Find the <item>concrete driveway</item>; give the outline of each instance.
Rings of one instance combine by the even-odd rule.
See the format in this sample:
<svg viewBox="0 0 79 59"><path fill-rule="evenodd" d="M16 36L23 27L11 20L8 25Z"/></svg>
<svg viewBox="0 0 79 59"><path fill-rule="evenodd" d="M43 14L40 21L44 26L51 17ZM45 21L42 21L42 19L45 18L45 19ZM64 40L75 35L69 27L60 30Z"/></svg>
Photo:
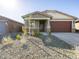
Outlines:
<svg viewBox="0 0 79 59"><path fill-rule="evenodd" d="M50 34L60 39L61 40L62 40L71 45L75 47L75 48L78 47L79 47L79 33L52 33ZM45 33L43 33L43 35L48 35Z"/></svg>
<svg viewBox="0 0 79 59"><path fill-rule="evenodd" d="M53 33L51 34L57 37L66 42L74 46L76 45L79 46L79 33Z"/></svg>

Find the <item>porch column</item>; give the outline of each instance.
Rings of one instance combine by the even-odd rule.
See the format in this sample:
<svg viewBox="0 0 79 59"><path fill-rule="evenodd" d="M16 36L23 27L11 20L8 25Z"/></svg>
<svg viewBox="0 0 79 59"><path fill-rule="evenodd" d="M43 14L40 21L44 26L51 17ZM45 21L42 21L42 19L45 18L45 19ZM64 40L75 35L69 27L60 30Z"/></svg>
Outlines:
<svg viewBox="0 0 79 59"><path fill-rule="evenodd" d="M36 26L37 24L37 32L40 32L39 28L40 30L39 26L39 22L38 20Z"/></svg>
<svg viewBox="0 0 79 59"><path fill-rule="evenodd" d="M72 24L72 32L75 32L75 21L73 19Z"/></svg>
<svg viewBox="0 0 79 59"><path fill-rule="evenodd" d="M47 32L50 33L50 19L48 19L47 24L48 22L47 27Z"/></svg>
<svg viewBox="0 0 79 59"><path fill-rule="evenodd" d="M29 18L29 35L31 34L31 26L30 25L31 25L30 21L31 22Z"/></svg>

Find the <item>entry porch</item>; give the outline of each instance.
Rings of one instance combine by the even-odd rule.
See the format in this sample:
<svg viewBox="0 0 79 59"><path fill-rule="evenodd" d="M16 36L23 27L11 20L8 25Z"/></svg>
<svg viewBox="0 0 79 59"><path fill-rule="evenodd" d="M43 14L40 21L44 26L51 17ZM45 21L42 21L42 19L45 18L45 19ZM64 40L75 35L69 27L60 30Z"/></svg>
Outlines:
<svg viewBox="0 0 79 59"><path fill-rule="evenodd" d="M23 16L23 18L25 22L25 26L28 30L28 31L30 35L33 31L38 32L46 32L50 31L50 21L52 18L53 17L49 15L44 13L38 12L34 12Z"/></svg>
<svg viewBox="0 0 79 59"><path fill-rule="evenodd" d="M35 31L36 32L46 32L50 31L50 19L46 19L48 18L44 19L29 19L25 22L27 22L25 25L28 30L28 33L31 34Z"/></svg>

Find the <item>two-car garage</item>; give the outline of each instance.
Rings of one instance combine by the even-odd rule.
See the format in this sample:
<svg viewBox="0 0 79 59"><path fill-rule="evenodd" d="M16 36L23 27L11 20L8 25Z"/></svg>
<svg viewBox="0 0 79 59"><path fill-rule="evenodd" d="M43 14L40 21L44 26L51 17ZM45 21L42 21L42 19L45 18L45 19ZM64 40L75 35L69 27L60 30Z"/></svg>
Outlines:
<svg viewBox="0 0 79 59"><path fill-rule="evenodd" d="M50 22L51 26L51 31L54 32L72 32L72 21L52 21Z"/></svg>

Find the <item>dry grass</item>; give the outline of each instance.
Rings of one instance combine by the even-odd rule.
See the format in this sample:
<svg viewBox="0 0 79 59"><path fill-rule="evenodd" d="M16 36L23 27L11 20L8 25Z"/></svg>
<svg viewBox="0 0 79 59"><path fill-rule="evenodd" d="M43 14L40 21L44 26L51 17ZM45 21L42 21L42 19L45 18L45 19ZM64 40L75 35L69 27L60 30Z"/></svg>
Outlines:
<svg viewBox="0 0 79 59"><path fill-rule="evenodd" d="M3 37L2 42L3 45L12 44L14 43L14 40L9 36L5 37Z"/></svg>
<svg viewBox="0 0 79 59"><path fill-rule="evenodd" d="M3 37L2 41L2 45L3 45L13 44L14 47L20 47L25 44L26 44L26 40L21 36L18 36L21 38L19 39L16 38L16 40L12 40L14 39L9 36L5 36L7 37Z"/></svg>

